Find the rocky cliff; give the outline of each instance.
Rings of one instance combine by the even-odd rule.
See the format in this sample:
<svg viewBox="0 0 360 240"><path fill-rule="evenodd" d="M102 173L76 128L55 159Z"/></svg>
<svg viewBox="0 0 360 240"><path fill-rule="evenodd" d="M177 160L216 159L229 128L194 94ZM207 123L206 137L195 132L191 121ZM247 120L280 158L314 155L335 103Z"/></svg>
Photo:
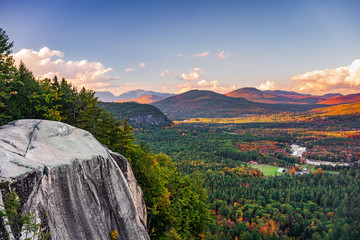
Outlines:
<svg viewBox="0 0 360 240"><path fill-rule="evenodd" d="M115 229L118 233L118 239L149 239L146 229L146 207L142 196L142 192L138 185L126 158L105 148L88 132L63 123L43 120L18 120L0 128L0 182L9 182L9 186L2 189L0 199L4 200L4 194L11 188L16 190L22 200L21 208L23 213L34 212L36 222L41 223L42 228L49 232L52 239L109 239L109 233ZM9 228L4 227L4 221L0 220L1 237Z"/></svg>

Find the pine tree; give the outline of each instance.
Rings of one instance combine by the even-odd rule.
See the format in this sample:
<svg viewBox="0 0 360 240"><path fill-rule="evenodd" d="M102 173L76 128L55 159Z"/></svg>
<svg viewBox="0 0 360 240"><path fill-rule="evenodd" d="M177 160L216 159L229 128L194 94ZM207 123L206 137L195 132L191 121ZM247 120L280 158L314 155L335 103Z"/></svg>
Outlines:
<svg viewBox="0 0 360 240"><path fill-rule="evenodd" d="M39 85L36 81L31 71L26 68L23 62L20 62L17 72L17 79L24 84L16 89L17 94L13 94L7 99L5 101L7 107L5 111L7 115L11 116L11 120L15 120L21 118L40 118L34 106L33 99L33 95L41 91L41 89Z"/></svg>
<svg viewBox="0 0 360 240"><path fill-rule="evenodd" d="M9 98L12 94L16 94L16 92L14 89L23 83L15 80L17 71L15 66L13 57L11 56L13 44L13 42L9 42L9 38L5 31L0 27L0 124L5 123L11 116L5 114L6 105L5 104L5 100Z"/></svg>

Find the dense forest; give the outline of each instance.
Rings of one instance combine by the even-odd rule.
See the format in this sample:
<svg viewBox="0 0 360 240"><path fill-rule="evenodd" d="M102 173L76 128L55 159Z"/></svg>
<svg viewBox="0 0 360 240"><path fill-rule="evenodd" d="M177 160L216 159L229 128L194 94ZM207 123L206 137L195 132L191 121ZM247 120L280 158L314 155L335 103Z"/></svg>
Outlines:
<svg viewBox="0 0 360 240"><path fill-rule="evenodd" d="M195 176L190 177L178 173L171 159L163 154L153 154L145 144L134 145L134 138L132 132L132 128L128 123L127 118L120 121L107 111L99 106L99 102L94 96L94 92L83 88L79 90L64 79L59 80L56 76L52 79L35 79L31 71L22 63L16 66L11 55L13 43L9 39L5 31L0 28L0 124L3 125L17 119L44 119L64 122L91 132L101 143L107 145L111 150L119 152L128 158L138 182L143 191L148 213L148 230L152 239L201 239L210 219L210 213L207 208L206 201L207 197L205 191L202 187L202 180Z"/></svg>
<svg viewBox="0 0 360 240"><path fill-rule="evenodd" d="M206 239L360 239L359 220L360 213L359 202L359 177L360 170L358 166L333 166L327 165L313 166L305 164L302 158L292 156L291 145L295 143L307 147L309 152L318 160L349 162L359 161L359 150L358 130L339 129L339 126L323 128L323 122L315 121L300 124L290 123L244 123L238 124L230 123L183 123L160 129L150 128L135 129L135 135L138 141L146 141L155 152L162 152L171 156L182 175L198 173L204 181L214 221L206 233ZM276 173L264 175L263 168L274 168ZM306 167L310 170L310 174L295 175ZM283 174L276 171L279 166L289 170ZM336 154L338 159L332 158Z"/></svg>

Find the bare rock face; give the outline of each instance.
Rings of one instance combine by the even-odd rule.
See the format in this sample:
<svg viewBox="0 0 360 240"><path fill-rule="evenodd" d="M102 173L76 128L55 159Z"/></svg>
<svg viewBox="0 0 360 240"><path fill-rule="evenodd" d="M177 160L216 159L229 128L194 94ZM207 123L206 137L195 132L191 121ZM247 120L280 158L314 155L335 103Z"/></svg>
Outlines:
<svg viewBox="0 0 360 240"><path fill-rule="evenodd" d="M109 233L115 229L118 233L118 239L149 239L146 229L146 208L141 191L126 158L105 148L88 132L63 123L43 120L18 120L0 128L0 182L9 182L11 187L16 189L22 201L22 213L31 212L35 213L37 222L50 233L51 239L109 239ZM1 220L0 227L2 237L6 229ZM7 189L3 189L0 194L1 200Z"/></svg>

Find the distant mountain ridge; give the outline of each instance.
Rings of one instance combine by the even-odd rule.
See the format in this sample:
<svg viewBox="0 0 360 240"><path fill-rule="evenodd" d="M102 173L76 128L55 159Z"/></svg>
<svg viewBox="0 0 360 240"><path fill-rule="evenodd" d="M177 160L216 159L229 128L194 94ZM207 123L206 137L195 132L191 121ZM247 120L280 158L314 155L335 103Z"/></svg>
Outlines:
<svg viewBox="0 0 360 240"><path fill-rule="evenodd" d="M356 102L354 103L340 104L338 105L321 108L310 110L310 113L315 114L319 114L329 116L351 115L360 115L360 102Z"/></svg>
<svg viewBox="0 0 360 240"><path fill-rule="evenodd" d="M307 94L303 94L292 91L276 90L265 90L264 92L272 93L273 94L279 96L311 96L313 95Z"/></svg>
<svg viewBox="0 0 360 240"><path fill-rule="evenodd" d="M114 102L135 102L143 104L150 104L154 102L160 101L160 100L164 99L164 97L156 95L145 95L140 97L128 100L124 100L116 101Z"/></svg>
<svg viewBox="0 0 360 240"><path fill-rule="evenodd" d="M320 102L318 101L324 100L327 98L322 96L317 96L309 94L303 94L291 91L290 92L286 91L277 90L271 91L272 90L268 90L265 92L271 93L277 96L281 97L285 97L291 99L298 104L317 104ZM292 104L294 103L289 103Z"/></svg>
<svg viewBox="0 0 360 240"><path fill-rule="evenodd" d="M337 97L344 96L342 94L338 93L328 93L330 94L326 94L321 97L323 97L328 98Z"/></svg>
<svg viewBox="0 0 360 240"><path fill-rule="evenodd" d="M106 102L111 102L116 101L117 97L118 96L116 96L110 92L106 91L96 91L95 93L95 97L97 97L99 101Z"/></svg>
<svg viewBox="0 0 360 240"><path fill-rule="evenodd" d="M308 99L306 101L288 98L283 97L279 97L274 94L267 93L254 88L245 88L225 94L220 94L215 92L203 90L193 90L167 98L151 104L157 107L173 119L181 119L201 117L206 118L227 118L245 116L249 114L259 114L281 112L303 112L317 108L323 107L326 105L318 104L320 98L325 100L324 96L317 98L311 95L307 95ZM304 96L301 94L293 93L289 93L290 96ZM262 102L254 102L256 101L264 101Z"/></svg>
<svg viewBox="0 0 360 240"><path fill-rule="evenodd" d="M352 94L343 96L336 96L332 97L320 102L320 104L325 104L329 105L340 104L350 103L359 102L360 100L360 93L356 94Z"/></svg>
<svg viewBox="0 0 360 240"><path fill-rule="evenodd" d="M266 109L259 107L257 103L251 102L243 98L233 98L225 95L210 91L202 90L192 90L187 92L161 100L152 104L157 107L162 111L176 117L184 118L197 117L236 117L245 114L262 112L266 112Z"/></svg>
<svg viewBox="0 0 360 240"><path fill-rule="evenodd" d="M140 89L136 89L138 90L134 90L126 92L117 96L116 96L110 92L106 91L96 91L95 93L95 97L98 97L99 101L106 102L128 101L132 101L136 102L136 99L146 96L152 95L156 102L157 101L174 95L176 94L168 93L164 93L151 91L147 91Z"/></svg>
<svg viewBox="0 0 360 240"><path fill-rule="evenodd" d="M151 91L147 91L140 89L136 89L138 90L129 91L122 94L118 96L119 98L119 100L129 100L142 97L144 96L151 95L155 96L162 97L162 99L175 95L175 94L168 93L164 93Z"/></svg>
<svg viewBox="0 0 360 240"><path fill-rule="evenodd" d="M255 88L241 88L225 94L227 96L237 98L241 97L246 99L250 101L256 102L273 104L276 103L290 103L294 104L299 103L295 100L284 96L280 96L272 93L259 90Z"/></svg>
<svg viewBox="0 0 360 240"><path fill-rule="evenodd" d="M230 97L241 97L246 99L250 101L262 103L273 104L323 104L327 105L336 104L356 102L360 100L356 95L357 94L343 96L342 94L338 93L331 93L319 96L315 95L307 94L303 94L291 91L275 90L270 90L262 91L258 89L254 88L250 88L241 88L225 94Z"/></svg>
<svg viewBox="0 0 360 240"><path fill-rule="evenodd" d="M286 111L293 112L302 112L317 108L325 107L327 105L333 105L337 104L359 102L360 100L360 94L353 94L344 96L338 93L331 93L320 96L278 90L264 91L254 88L243 88L224 94L217 93L212 91L200 90L193 90L180 94L176 95L165 93L158 93L151 91L139 90L130 91L118 96L116 102L134 102L150 104L157 107L163 112L167 114L173 120L178 119L202 117L207 118L230 117L237 117L244 116L248 114L258 114L280 112ZM110 94L102 92L104 98L112 96Z"/></svg>

